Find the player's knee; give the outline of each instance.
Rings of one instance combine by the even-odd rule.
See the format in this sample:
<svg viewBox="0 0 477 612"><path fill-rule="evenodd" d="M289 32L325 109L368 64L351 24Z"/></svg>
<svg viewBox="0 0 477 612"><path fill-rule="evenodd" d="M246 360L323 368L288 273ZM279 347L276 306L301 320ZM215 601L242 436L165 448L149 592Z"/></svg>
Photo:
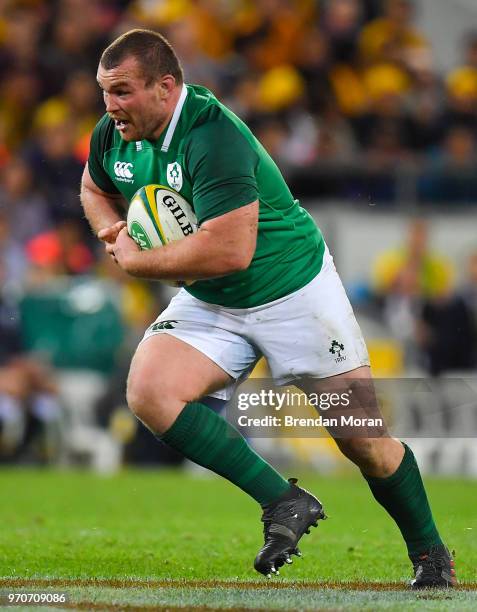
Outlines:
<svg viewBox="0 0 477 612"><path fill-rule="evenodd" d="M178 407L183 407L187 400L184 400L176 384L171 380L166 380L158 374L152 375L146 373L136 372L132 370L128 378L127 385L126 397L129 408L140 420L149 425L151 421L156 422L158 417L165 415L172 411L177 412Z"/></svg>
<svg viewBox="0 0 477 612"><path fill-rule="evenodd" d="M126 397L129 408L138 418L144 421L149 413L154 412L161 412L164 405L164 392L159 393L161 387L151 380L146 377L141 377L130 374L127 385Z"/></svg>
<svg viewBox="0 0 477 612"><path fill-rule="evenodd" d="M341 451L347 457L356 464L363 473L374 477L385 478L395 473L402 461L404 450L402 443L398 440L391 437L383 437L379 438L360 438L341 440L336 440Z"/></svg>
<svg viewBox="0 0 477 612"><path fill-rule="evenodd" d="M140 419L143 417L146 410L150 409L152 399L146 384L140 384L134 377L130 376L127 385L126 397L127 403L131 411Z"/></svg>
<svg viewBox="0 0 477 612"><path fill-rule="evenodd" d="M351 439L341 439L336 441L342 453L361 469L364 470L375 465L379 460L379 454L374 439L366 438L355 438Z"/></svg>

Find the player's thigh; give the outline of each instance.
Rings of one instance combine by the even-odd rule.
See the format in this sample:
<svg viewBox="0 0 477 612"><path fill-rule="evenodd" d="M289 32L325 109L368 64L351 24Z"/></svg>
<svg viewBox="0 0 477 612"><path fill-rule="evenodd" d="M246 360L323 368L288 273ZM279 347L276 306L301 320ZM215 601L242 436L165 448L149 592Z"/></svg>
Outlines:
<svg viewBox="0 0 477 612"><path fill-rule="evenodd" d="M231 383L233 379L218 365L208 357L189 344L171 335L166 333L151 336L140 343L132 360L128 380L128 399L130 403L136 406L149 402L159 406L166 405L172 401L178 401L184 403L190 402Z"/></svg>
<svg viewBox="0 0 477 612"><path fill-rule="evenodd" d="M156 434L162 434L171 427L187 403L194 401L228 385L233 379L208 357L192 346L179 339L168 334L148 336L139 346L133 358L128 379L127 398L129 407L146 426Z"/></svg>
<svg viewBox="0 0 477 612"><path fill-rule="evenodd" d="M312 392L318 393L326 391L335 392L341 392L348 391L356 386L364 388L368 390L374 390L374 385L370 367L367 365L362 365L354 369L331 376L322 378L313 376L304 376L297 380L296 385L308 394Z"/></svg>
<svg viewBox="0 0 477 612"><path fill-rule="evenodd" d="M154 431L163 431L181 411L186 403L197 400L206 395L217 395L225 400L229 398L237 380L246 375L258 358L254 347L237 331L227 315L222 310L195 299L185 291L181 291L171 301L169 305L146 331L132 361L128 384L128 403L133 412Z"/></svg>
<svg viewBox="0 0 477 612"><path fill-rule="evenodd" d="M285 299L269 306L265 316L261 313L257 313L257 320L252 338L266 357L274 380L280 385L308 376L320 379L334 376L369 365L369 358L363 336L332 259L327 250L325 254L322 270L309 284Z"/></svg>
<svg viewBox="0 0 477 612"><path fill-rule="evenodd" d="M362 366L350 371L324 378L306 376L293 383L305 393L321 416L331 422L337 422L337 426L328 428L330 433L337 441L349 438L359 438L364 439L379 437L387 434L386 425L381 412L369 366Z"/></svg>
<svg viewBox="0 0 477 612"><path fill-rule="evenodd" d="M319 410L322 417L332 424L327 429L342 452L366 473L371 476L386 477L394 473L401 461L404 453L402 444L390 435L384 417L381 412L369 366L362 366L354 370L323 379L307 377L295 383L313 400L315 406L325 405L327 410Z"/></svg>
<svg viewBox="0 0 477 612"><path fill-rule="evenodd" d="M329 433L334 437L340 447L345 447L350 440L356 440L355 444L350 441L349 445L358 448L362 448L364 452L374 444L371 440L388 436L385 420L382 416L369 366L362 366L353 370L326 378L306 377L296 382L297 386L304 391L321 416L332 424L328 428Z"/></svg>
<svg viewBox="0 0 477 612"><path fill-rule="evenodd" d="M171 336L182 341L187 345L195 349L229 375L228 382L225 387L210 393L217 397L227 400L232 396L234 389L238 382L246 377L261 355L243 334L245 324L241 317L233 316L220 307L208 304L198 300L182 289L171 301L169 305L146 331L142 344L148 343L151 337Z"/></svg>

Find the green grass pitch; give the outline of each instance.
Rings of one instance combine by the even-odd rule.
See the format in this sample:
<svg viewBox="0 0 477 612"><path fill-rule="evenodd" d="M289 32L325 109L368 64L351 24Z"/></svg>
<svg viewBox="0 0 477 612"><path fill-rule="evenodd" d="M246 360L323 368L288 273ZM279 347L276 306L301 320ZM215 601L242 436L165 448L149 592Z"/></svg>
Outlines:
<svg viewBox="0 0 477 612"><path fill-rule="evenodd" d="M127 471L107 478L84 472L4 469L0 471L0 592L62 591L68 593L69 601L62 609L120 610L185 609L364 610L475 610L477 598L476 570L477 564L477 482L451 479L427 479L427 488L438 524L450 548L455 549L459 588L454 591L414 593L405 588L410 576L410 565L398 531L380 507L373 501L364 482L357 476L325 477L303 473L299 483L320 496L330 517L302 541L303 558L284 568L280 577L269 581L255 573L251 564L262 540L259 506L229 483L216 477L200 478L174 471Z"/></svg>

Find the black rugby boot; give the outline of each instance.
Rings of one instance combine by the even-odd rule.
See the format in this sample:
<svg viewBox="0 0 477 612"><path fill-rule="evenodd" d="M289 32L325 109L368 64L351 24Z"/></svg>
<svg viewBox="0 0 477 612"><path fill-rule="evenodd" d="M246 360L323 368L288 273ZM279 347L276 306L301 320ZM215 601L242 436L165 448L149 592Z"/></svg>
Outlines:
<svg viewBox="0 0 477 612"><path fill-rule="evenodd" d="M430 548L430 550L411 559L413 564L415 577L411 584L412 589L439 588L449 588L454 587L457 583L454 561L448 549L443 545L437 545Z"/></svg>
<svg viewBox="0 0 477 612"><path fill-rule="evenodd" d="M256 570L270 578L272 574L278 575L278 569L286 563L292 563L291 554L302 556L296 545L304 533L308 533L311 526L316 527L318 520L326 518L322 505L312 494L296 485L297 479L290 478L290 490L284 493L277 501L264 507L262 518L264 525L264 544L255 558L254 566Z"/></svg>

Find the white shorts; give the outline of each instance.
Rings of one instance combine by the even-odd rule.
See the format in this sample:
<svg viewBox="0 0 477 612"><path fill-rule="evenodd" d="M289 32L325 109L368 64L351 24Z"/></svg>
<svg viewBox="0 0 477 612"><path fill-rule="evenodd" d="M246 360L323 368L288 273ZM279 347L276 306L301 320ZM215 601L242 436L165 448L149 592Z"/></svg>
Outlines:
<svg viewBox="0 0 477 612"><path fill-rule="evenodd" d="M198 300L183 289L172 299L169 305L146 331L143 340L155 334L166 333L181 339L207 356L235 379L235 383L211 395L224 399L230 399L236 386L248 376L262 355L266 358L275 384L283 385L304 377L326 378L369 364L368 352L360 329L328 249L326 247L322 268L318 275L304 287L280 299L252 308L227 308Z"/></svg>

